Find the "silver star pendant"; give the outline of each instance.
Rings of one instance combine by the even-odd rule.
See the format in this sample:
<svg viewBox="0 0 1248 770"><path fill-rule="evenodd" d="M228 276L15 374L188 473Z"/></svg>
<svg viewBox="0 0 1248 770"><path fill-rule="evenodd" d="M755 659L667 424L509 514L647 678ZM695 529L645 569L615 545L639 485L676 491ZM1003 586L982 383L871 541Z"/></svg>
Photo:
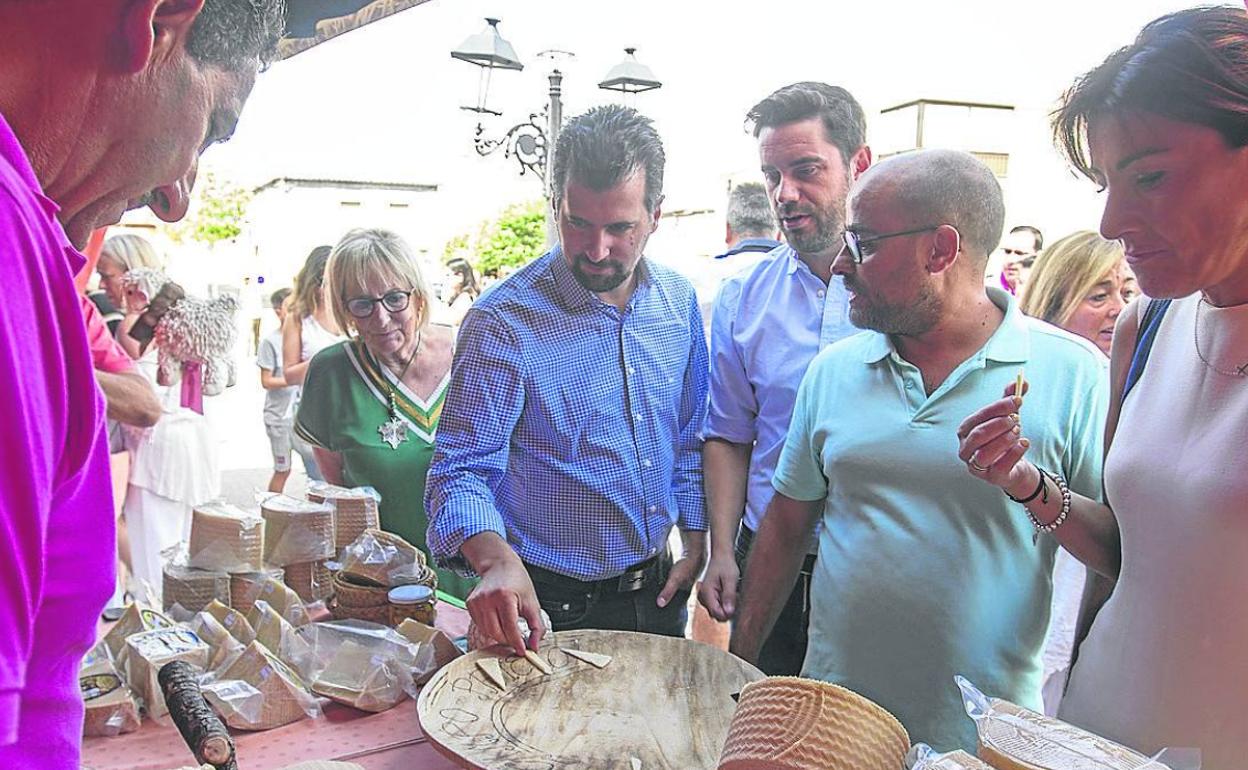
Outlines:
<svg viewBox="0 0 1248 770"><path fill-rule="evenodd" d="M396 416L392 415L389 420L378 427L378 431L382 439L383 443L388 444L392 450L397 450L399 445L409 440L406 424Z"/></svg>

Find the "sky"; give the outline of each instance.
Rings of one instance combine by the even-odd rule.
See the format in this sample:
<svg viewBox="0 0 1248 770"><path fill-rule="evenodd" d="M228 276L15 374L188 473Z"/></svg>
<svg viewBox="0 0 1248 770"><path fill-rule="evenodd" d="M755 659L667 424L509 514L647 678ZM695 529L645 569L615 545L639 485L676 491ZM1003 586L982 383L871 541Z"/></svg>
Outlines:
<svg viewBox="0 0 1248 770"><path fill-rule="evenodd" d="M487 121L487 133L496 135L545 106L548 62L537 55L548 48L574 52L575 57L563 63L565 118L597 104L620 100L618 95L595 86L630 46L665 85L627 101L654 119L667 148L666 210L721 208L729 180L758 179L756 143L742 125L747 109L773 89L798 80L819 80L847 87L865 105L869 137L881 109L918 98L954 99L1015 105L1007 204L1012 222L1035 222L1056 236L1077 228L1096 228L1101 203L1088 183L1074 179L1052 147L1046 116L1065 87L1115 49L1129 43L1146 21L1189 4L1180 0L942 0L872 0L868 2L708 2L704 0L634 0L611 4L589 0L435 0L278 63L260 76L233 140L208 152L203 166L248 187L282 175L439 184L441 239L491 217L508 204L540 196L539 182L499 156L480 158L471 147L477 116L458 107L476 102L478 69L448 55L466 37L483 29L485 16L502 18L500 29L526 66L523 72L495 72L489 102L505 116Z"/></svg>

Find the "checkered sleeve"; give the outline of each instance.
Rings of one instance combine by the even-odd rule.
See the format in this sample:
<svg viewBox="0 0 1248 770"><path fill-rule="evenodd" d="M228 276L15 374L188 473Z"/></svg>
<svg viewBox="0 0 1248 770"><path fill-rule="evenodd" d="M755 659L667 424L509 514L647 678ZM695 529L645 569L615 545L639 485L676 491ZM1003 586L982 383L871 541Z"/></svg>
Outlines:
<svg viewBox="0 0 1248 770"><path fill-rule="evenodd" d="M428 517L428 547L438 564L466 575L474 574L460 551L463 541L483 532L494 531L506 540L506 524L496 502L496 492L508 468L510 439L524 407L524 366L517 334L491 309L472 308L468 312L459 333L448 392L438 426L435 453L428 473L425 504Z"/></svg>
<svg viewBox="0 0 1248 770"><path fill-rule="evenodd" d="M692 342L685 374L680 409L680 431L674 467L674 494L678 507L677 525L681 530L708 530L708 523L703 485L701 456L702 442L701 431L706 420L709 361L701 313L696 301L691 299L689 316Z"/></svg>

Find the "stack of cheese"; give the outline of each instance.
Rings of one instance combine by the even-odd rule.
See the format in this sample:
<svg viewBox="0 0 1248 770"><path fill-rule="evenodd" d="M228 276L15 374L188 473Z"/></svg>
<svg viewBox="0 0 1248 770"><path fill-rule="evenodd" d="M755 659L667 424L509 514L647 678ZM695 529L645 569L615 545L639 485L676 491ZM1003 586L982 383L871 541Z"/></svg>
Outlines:
<svg viewBox="0 0 1248 770"><path fill-rule="evenodd" d="M284 495L273 495L261 503L261 514L265 522L264 558L267 563L278 566L326 560L334 557L334 509L331 505L300 500Z"/></svg>
<svg viewBox="0 0 1248 770"><path fill-rule="evenodd" d="M997 770L1139 770L1146 767L1155 770L1164 766L1132 750L1061 721L1037 713L1009 702L989 698L990 708L975 720L979 736L979 757Z"/></svg>
<svg viewBox="0 0 1248 770"><path fill-rule="evenodd" d="M142 700L149 715L157 719L168 712L157 677L160 669L171 661L184 660L202 669L207 667L210 649L188 628L165 628L134 634L127 638L126 678Z"/></svg>
<svg viewBox="0 0 1248 770"><path fill-rule="evenodd" d="M355 541L358 536L368 529L374 529L380 526L378 509L380 497L372 487L347 488L322 482L311 482L306 495L308 500L317 503L328 503L335 508L335 549L342 549Z"/></svg>
<svg viewBox="0 0 1248 770"><path fill-rule="evenodd" d="M84 658L80 671L80 688L85 708L83 736L112 736L133 731L139 728L139 710L133 694L116 669L107 647L101 642Z"/></svg>

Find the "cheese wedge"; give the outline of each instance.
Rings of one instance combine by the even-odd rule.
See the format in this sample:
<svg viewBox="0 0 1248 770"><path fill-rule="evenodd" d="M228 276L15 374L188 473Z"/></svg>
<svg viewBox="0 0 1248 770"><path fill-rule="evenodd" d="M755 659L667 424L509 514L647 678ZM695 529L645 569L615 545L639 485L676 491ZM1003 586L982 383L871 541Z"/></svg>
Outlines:
<svg viewBox="0 0 1248 770"><path fill-rule="evenodd" d="M600 669L604 668L611 662L612 657L608 655L590 652L574 649L561 648L562 652L568 655L581 660L594 666Z"/></svg>
<svg viewBox="0 0 1248 770"><path fill-rule="evenodd" d="M216 619L244 646L251 644L255 638L255 632L243 614L234 609L214 600L203 610Z"/></svg>
<svg viewBox="0 0 1248 770"><path fill-rule="evenodd" d="M503 692L507 689L506 683L499 660L491 657L492 658L481 658L475 661L476 665L493 685Z"/></svg>
<svg viewBox="0 0 1248 770"><path fill-rule="evenodd" d="M231 728L246 730L264 730L279 727L304 718L311 712L317 713L316 701L300 677L259 643L253 643L221 672L217 680L204 686L204 696Z"/></svg>
<svg viewBox="0 0 1248 770"><path fill-rule="evenodd" d="M334 534L334 507L325 503L315 503L278 494L268 498L261 505L261 514L265 522L264 553L264 563L282 566L287 564L317 561L331 558L335 555Z"/></svg>
<svg viewBox="0 0 1248 770"><path fill-rule="evenodd" d="M366 642L347 639L337 646L325 668L316 674L311 686L315 693L364 711L379 712L392 708L409 696L404 686L411 682L410 669L404 670L405 663Z"/></svg>
<svg viewBox="0 0 1248 770"><path fill-rule="evenodd" d="M544 675L551 675L553 671L547 662L540 657L537 653L531 650L526 650L524 657L530 664Z"/></svg>
<svg viewBox="0 0 1248 770"><path fill-rule="evenodd" d="M166 628L134 634L127 639L127 679L143 702L148 714L155 720L168 712L157 676L162 666L177 660L184 660L202 669L206 669L209 656L209 648L188 628Z"/></svg>

